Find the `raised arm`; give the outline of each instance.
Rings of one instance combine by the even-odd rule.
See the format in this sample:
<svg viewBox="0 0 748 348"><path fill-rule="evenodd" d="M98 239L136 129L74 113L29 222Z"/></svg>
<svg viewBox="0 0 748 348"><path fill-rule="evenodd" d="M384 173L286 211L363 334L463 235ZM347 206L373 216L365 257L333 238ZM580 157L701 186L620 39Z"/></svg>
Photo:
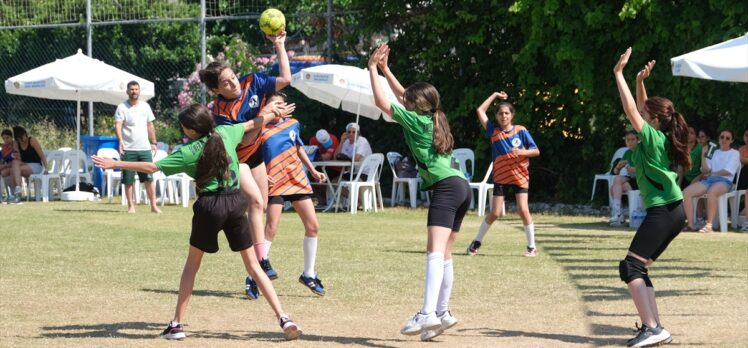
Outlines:
<svg viewBox="0 0 748 348"><path fill-rule="evenodd" d="M389 100L387 99L383 88L380 84L377 66L384 56L384 50L387 46L379 46L372 54L369 60L368 65L372 89L376 106L386 114L391 117L393 113L391 107Z"/></svg>
<svg viewBox="0 0 748 348"><path fill-rule="evenodd" d="M636 80L636 95L637 107L640 113L645 117L642 112L645 103L648 98L646 90L644 84L644 79L648 78L656 62L655 60L650 60L644 67L637 75Z"/></svg>
<svg viewBox="0 0 748 348"><path fill-rule="evenodd" d="M266 36L273 44L278 58L279 70L279 75L276 80L275 90L279 91L289 85L292 79L289 60L285 47L286 32L285 30L276 36Z"/></svg>
<svg viewBox="0 0 748 348"><path fill-rule="evenodd" d="M245 132L249 132L260 128L277 117L281 117L285 118L290 116L295 109L295 104L287 104L280 101L276 101L267 104L259 111L258 116L251 120L243 123Z"/></svg>
<svg viewBox="0 0 748 348"><path fill-rule="evenodd" d="M501 91L502 92L495 92L490 95L476 110L479 122L480 122L484 129L486 129L488 120L487 112L489 108L497 97L502 100L506 100L508 97L505 92Z"/></svg>
<svg viewBox="0 0 748 348"><path fill-rule="evenodd" d="M383 50L383 56L377 64L381 70L387 81L391 89L400 103L403 104L404 87L400 83L391 71L388 66L388 59L390 48L385 43Z"/></svg>
<svg viewBox="0 0 748 348"><path fill-rule="evenodd" d="M623 69L627 63L631 53L631 48L629 47L620 57L614 68L614 75L624 111L633 127L635 131L640 132L644 125L645 120L642 117L637 108L633 97L623 75Z"/></svg>

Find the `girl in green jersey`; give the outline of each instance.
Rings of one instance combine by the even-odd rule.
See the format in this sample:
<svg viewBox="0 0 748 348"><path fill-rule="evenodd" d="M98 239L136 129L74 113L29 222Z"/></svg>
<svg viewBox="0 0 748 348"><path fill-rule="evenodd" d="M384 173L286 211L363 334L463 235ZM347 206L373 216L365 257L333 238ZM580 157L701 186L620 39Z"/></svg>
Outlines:
<svg viewBox="0 0 748 348"><path fill-rule="evenodd" d="M687 148L688 128L683 116L676 111L671 100L659 97L647 98L643 82L649 75L655 63L651 60L637 76L636 93L636 103L623 76L623 69L627 63L632 49L628 48L613 69L624 111L633 127L639 134L640 143L634 152L632 159L636 168L636 179L647 211L647 215L633 238L626 257L619 265L620 279L626 283L641 320L642 324L636 336L627 342L627 346L640 347L668 343L672 340L670 333L662 327L656 305L654 288L648 276L648 269L679 233L685 224L685 215L683 207L683 196L676 182L677 174L671 169L679 166L687 171L691 165Z"/></svg>
<svg viewBox="0 0 748 348"><path fill-rule="evenodd" d="M433 192L428 214L427 227L428 231L426 276L423 306L420 311L413 316L400 332L406 335L420 335L421 340L430 340L457 323L457 319L452 316L448 308L453 282L453 265L452 256L453 244L472 197L471 189L452 156L453 140L445 114L441 109L439 93L430 83L418 82L405 89L401 85L387 66L389 50L388 45L383 45L374 51L368 63L372 88L377 107L397 121L403 128L405 140L417 163L422 181L422 190L429 190ZM405 108L389 102L379 81L378 66L382 69L388 83L398 100Z"/></svg>
<svg viewBox="0 0 748 348"><path fill-rule="evenodd" d="M91 156L95 165L104 169L116 168L149 173L160 171L170 175L183 172L195 178L199 196L193 207L194 214L188 255L181 278L178 299L174 318L159 337L182 340L186 337L182 323L192 292L196 274L199 269L204 253L214 253L218 251L217 235L222 229L228 240L230 248L240 253L246 269L257 281L277 317L287 339L295 339L301 335L301 330L283 311L271 281L262 269L253 251L247 215L248 200L239 190L239 165L235 149L244 136L245 132L258 129L275 117L290 115L295 106L282 103L270 103L261 110L258 117L247 122L228 126L216 126L209 110L201 105L192 105L179 114L179 120L185 134L191 141L167 157L155 163L116 161L110 158Z"/></svg>

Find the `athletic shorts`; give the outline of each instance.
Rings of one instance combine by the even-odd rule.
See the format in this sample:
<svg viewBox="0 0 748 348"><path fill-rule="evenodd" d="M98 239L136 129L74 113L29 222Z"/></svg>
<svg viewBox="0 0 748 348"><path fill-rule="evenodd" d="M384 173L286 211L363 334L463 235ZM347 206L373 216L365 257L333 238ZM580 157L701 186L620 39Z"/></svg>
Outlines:
<svg viewBox="0 0 748 348"><path fill-rule="evenodd" d="M264 163L264 158L262 149L257 149L247 160L245 163L252 169L253 169Z"/></svg>
<svg viewBox="0 0 748 348"><path fill-rule="evenodd" d="M428 212L427 226L438 226L450 228L452 231L459 232L462 221L469 207L472 197L472 191L467 181L461 177L454 176L442 180L434 184L431 188L432 192L431 201Z"/></svg>
<svg viewBox="0 0 748 348"><path fill-rule="evenodd" d="M134 151L126 150L123 155L121 159L122 161L141 162L152 162L152 154L150 150L140 151ZM122 184L130 185L134 183L134 178L136 172L128 170L122 170ZM153 179L152 175L148 173L137 172L140 182L152 181Z"/></svg>
<svg viewBox="0 0 748 348"><path fill-rule="evenodd" d="M239 190L231 190L201 194L193 206L192 232L190 238L190 245L207 253L216 253L219 249L217 238L219 231L223 230L232 251L242 251L252 246L248 217L246 213L248 201L244 194Z"/></svg>
<svg viewBox="0 0 748 348"><path fill-rule="evenodd" d="M682 200L660 206L651 207L646 209L647 215L636 232L628 250L646 259L656 260L667 247L674 238L678 235L685 225L685 215Z"/></svg>
<svg viewBox="0 0 748 348"><path fill-rule="evenodd" d="M43 172L43 168L41 164L42 163L28 163L26 164L30 167L32 174L40 174Z"/></svg>
<svg viewBox="0 0 748 348"><path fill-rule="evenodd" d="M505 196L509 194L510 190L514 192L514 194L524 193L528 193L529 189L527 188L521 188L520 186L512 184L498 184L494 183L493 196Z"/></svg>
<svg viewBox="0 0 748 348"><path fill-rule="evenodd" d="M628 177L628 183L630 186L632 191L633 190L637 190L639 189L638 186L636 179L631 177Z"/></svg>
<svg viewBox="0 0 748 348"><path fill-rule="evenodd" d="M293 195L273 196L269 196L268 201L268 205L274 205L272 204L282 205L285 201L291 202L307 200L312 198L312 194L291 194Z"/></svg>
<svg viewBox="0 0 748 348"><path fill-rule="evenodd" d="M733 185L732 181L724 177L718 176L709 176L699 181L701 184L705 186L708 191L712 186L713 186L717 184L724 184L727 189L728 192L732 189Z"/></svg>

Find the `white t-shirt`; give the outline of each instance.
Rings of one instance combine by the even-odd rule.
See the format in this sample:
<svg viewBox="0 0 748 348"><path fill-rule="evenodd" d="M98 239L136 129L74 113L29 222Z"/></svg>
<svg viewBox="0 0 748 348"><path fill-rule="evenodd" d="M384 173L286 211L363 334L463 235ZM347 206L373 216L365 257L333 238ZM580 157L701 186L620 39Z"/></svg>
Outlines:
<svg viewBox="0 0 748 348"><path fill-rule="evenodd" d="M707 166L710 168L711 172L717 172L722 170L726 170L732 174L721 176L732 182L737 171L741 164L740 161L740 155L738 151L734 149L724 151L717 149L714 153L711 159L707 159Z"/></svg>
<svg viewBox="0 0 748 348"><path fill-rule="evenodd" d="M356 141L356 154L361 156L361 161L367 156L372 154L372 150L369 143L367 139L361 136L359 136ZM353 144L351 139L346 139L342 146L341 153L349 157L353 158ZM364 168L363 174L367 174L367 168ZM357 171L354 172L357 173Z"/></svg>
<svg viewBox="0 0 748 348"><path fill-rule="evenodd" d="M154 121L155 117L148 103L140 101L135 105L131 105L128 100L118 105L115 114L115 122L122 122L122 140L124 145L124 149L130 151L146 151L151 149L150 142L148 138L148 122Z"/></svg>

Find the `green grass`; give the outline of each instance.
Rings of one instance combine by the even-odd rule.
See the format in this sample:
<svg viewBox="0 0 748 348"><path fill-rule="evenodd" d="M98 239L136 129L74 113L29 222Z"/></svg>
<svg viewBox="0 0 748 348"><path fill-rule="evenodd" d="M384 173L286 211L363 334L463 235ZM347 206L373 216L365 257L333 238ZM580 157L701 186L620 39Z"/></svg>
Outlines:
<svg viewBox="0 0 748 348"><path fill-rule="evenodd" d="M192 209L166 207L162 215L150 214L144 205L136 215L127 215L121 205L98 203L66 203L0 205L4 229L0 233L0 347L76 346L179 347L269 346L281 342L281 333L265 300L249 301L243 295L244 270L238 254L231 252L221 234L219 253L205 256L187 314L187 340L178 343L162 341L155 338L173 314L180 274L187 251ZM519 218L511 216L493 225L477 257L462 255L482 219L470 212L456 244L455 285L450 307L461 322L429 345L451 347L620 346L631 334L637 315L623 283L618 278L617 267L633 235L633 230L608 228L602 218L535 215L537 242L541 252L537 258L522 258L525 242ZM281 277L273 283L285 308L304 329L302 340L280 345L324 347L348 345L371 347L423 346L417 338L399 335L402 323L421 307L423 289L426 210L395 209L375 214L319 213L321 226L317 270L329 293L323 299L314 296L296 280L302 269L302 227L296 213L285 213L270 256ZM690 233L679 236L650 272L657 291L663 324L673 333L676 345L748 346L748 235L734 233L705 235Z"/></svg>

